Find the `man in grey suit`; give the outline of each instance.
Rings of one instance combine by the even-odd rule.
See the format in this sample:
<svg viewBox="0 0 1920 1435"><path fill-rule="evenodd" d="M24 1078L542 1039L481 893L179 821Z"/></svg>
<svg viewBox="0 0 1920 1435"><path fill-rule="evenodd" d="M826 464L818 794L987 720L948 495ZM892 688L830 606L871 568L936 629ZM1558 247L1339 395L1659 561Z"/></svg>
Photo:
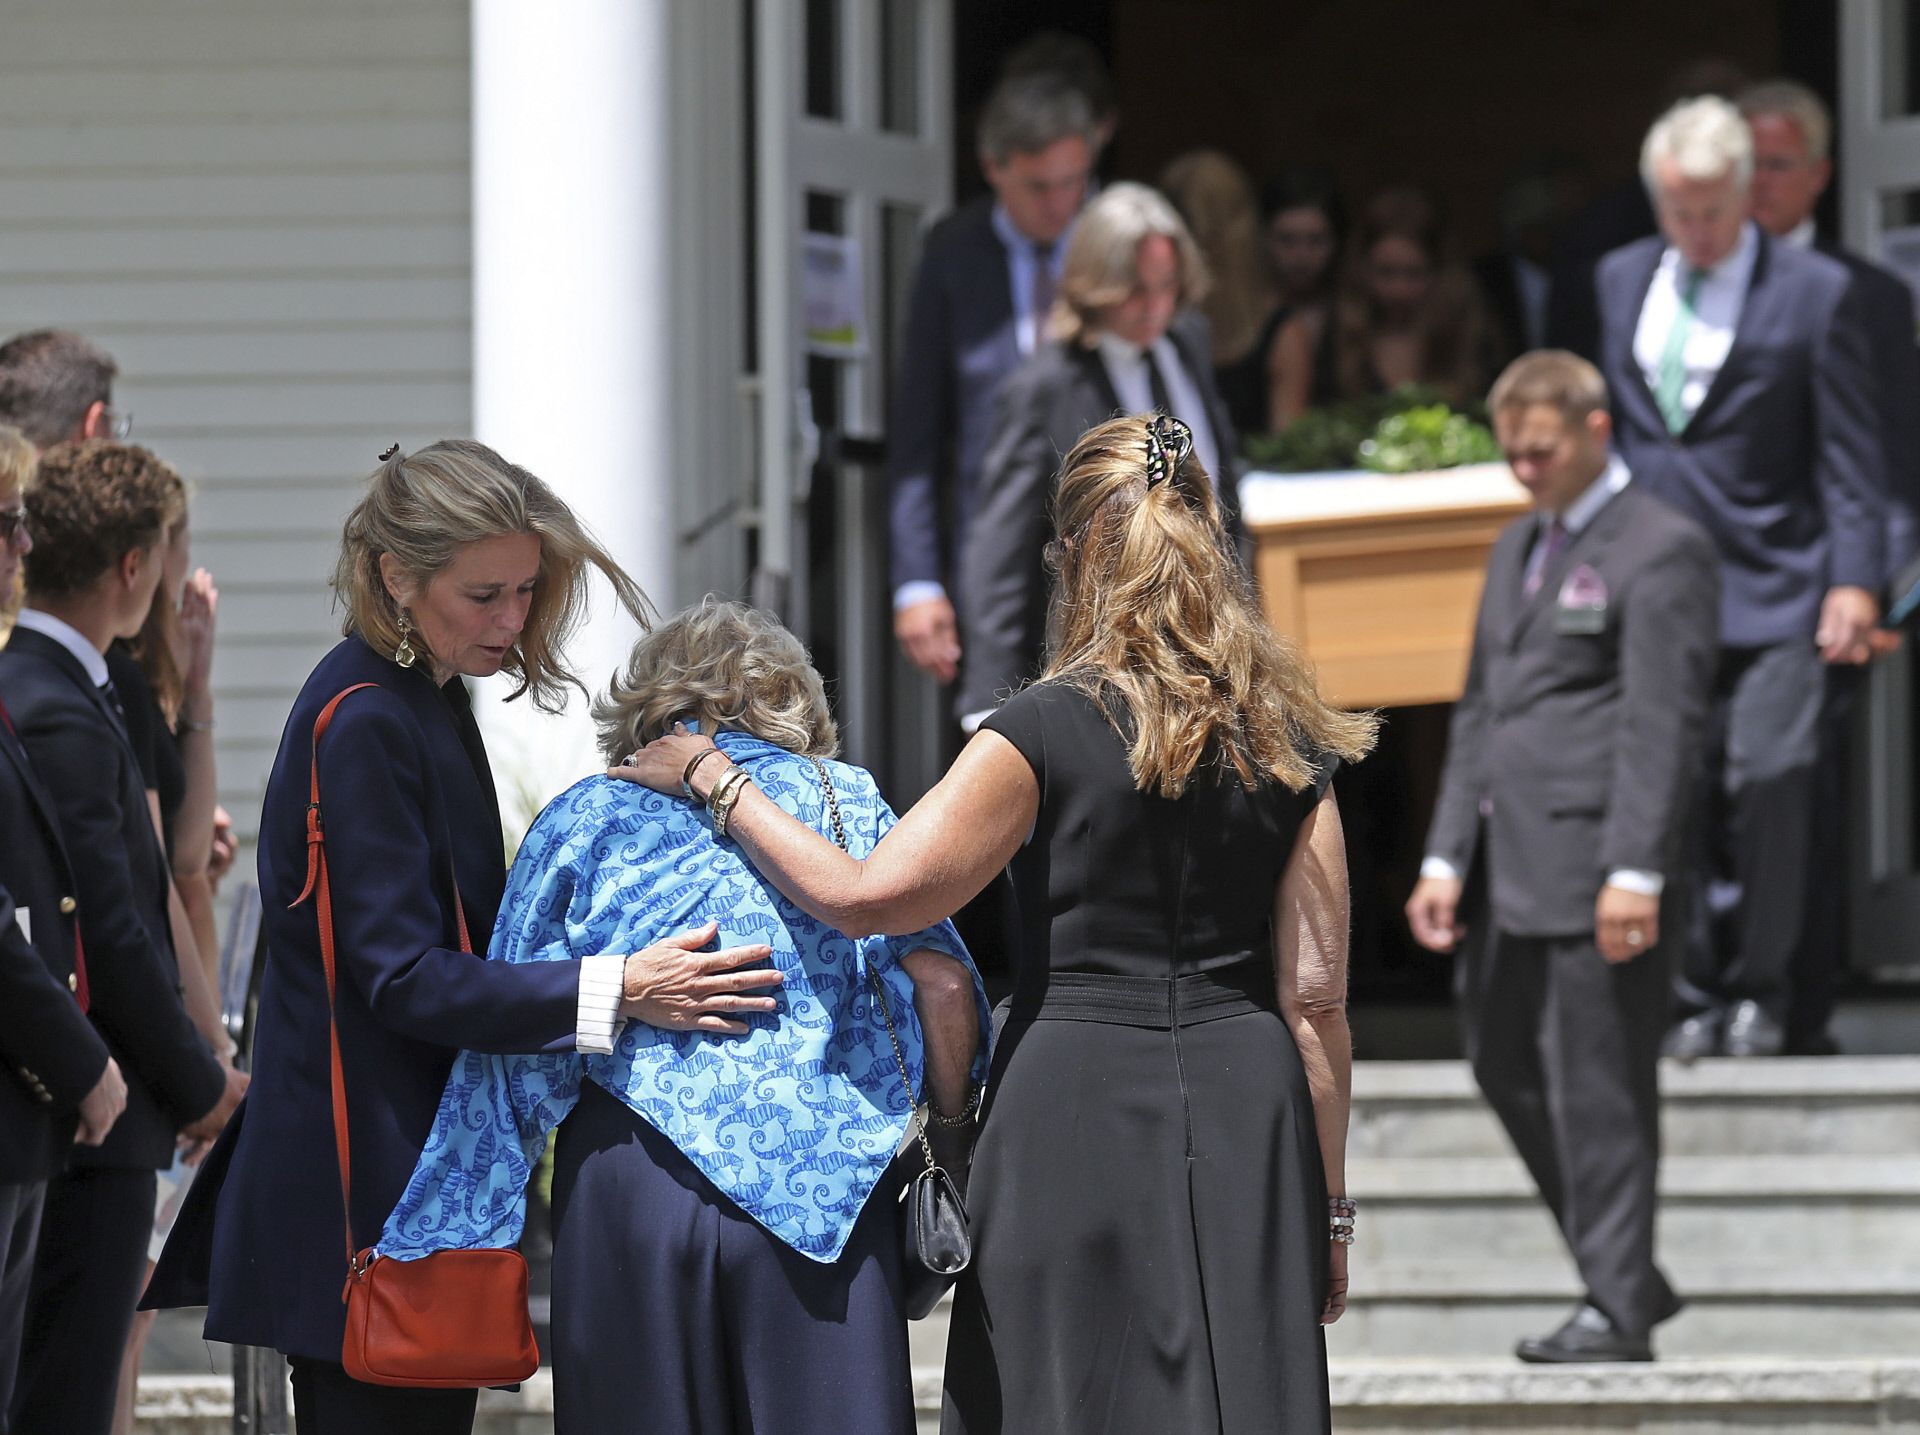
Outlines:
<svg viewBox="0 0 1920 1435"><path fill-rule="evenodd" d="M1540 351L1514 361L1489 398L1499 442L1537 510L1502 533L1490 556L1464 693L1453 714L1448 753L1420 880L1406 906L1415 940L1439 953L1466 944L1456 973L1467 1051L1476 1078L1557 1220L1584 1282L1586 1296L1561 1329L1516 1347L1523 1361L1650 1360L1650 1330L1681 1306L1654 1259L1655 1180L1659 1148L1656 1064L1669 1004L1668 932L1677 934L1684 815L1703 736L1718 637L1718 560L1707 533L1648 494L1610 447L1606 386L1594 366L1566 351Z"/></svg>
<svg viewBox="0 0 1920 1435"><path fill-rule="evenodd" d="M942 220L928 234L912 288L889 416L886 464L890 493L891 560L896 637L913 664L943 684L953 682L961 657L955 605L947 589L972 510L982 459L994 432L994 402L1003 380L1041 344L1072 225L1085 200L1096 156L1100 126L1087 96L1066 77L1030 72L1004 80L987 101L979 126L979 157L991 191Z"/></svg>
<svg viewBox="0 0 1920 1435"><path fill-rule="evenodd" d="M1684 1060L1717 1052L1741 1058L1777 1054L1783 1047L1791 962L1803 929L1817 798L1816 778L1826 665L1864 663L1872 651L1890 520L1880 408L1862 292L1839 261L1774 240L1747 217L1754 141L1733 105L1709 97L1676 105L1649 131L1642 161L1663 233L1608 254L1596 273L1602 320L1602 368L1612 392L1617 443L1642 484L1708 529L1720 554L1722 583L1720 647L1706 757L1700 768L1698 846L1691 862L1702 899L1694 911L1679 995L1692 1011L1670 1037L1669 1053Z"/></svg>

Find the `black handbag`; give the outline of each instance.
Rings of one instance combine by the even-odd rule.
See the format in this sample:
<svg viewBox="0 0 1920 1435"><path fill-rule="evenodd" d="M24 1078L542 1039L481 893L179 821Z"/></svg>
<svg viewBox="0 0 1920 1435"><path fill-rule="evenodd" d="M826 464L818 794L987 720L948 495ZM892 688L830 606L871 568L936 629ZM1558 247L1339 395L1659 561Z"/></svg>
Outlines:
<svg viewBox="0 0 1920 1435"><path fill-rule="evenodd" d="M907 1180L901 1199L903 1207L901 1226L904 1303L909 1320L926 1318L972 1260L972 1243L965 1204L951 1175L937 1163L922 1123L915 1131L925 1165ZM918 1107L884 990L877 973L869 968L867 976L886 1027L902 1080L913 1104ZM837 845L847 851L847 841L836 793L823 761L810 758L822 783Z"/></svg>

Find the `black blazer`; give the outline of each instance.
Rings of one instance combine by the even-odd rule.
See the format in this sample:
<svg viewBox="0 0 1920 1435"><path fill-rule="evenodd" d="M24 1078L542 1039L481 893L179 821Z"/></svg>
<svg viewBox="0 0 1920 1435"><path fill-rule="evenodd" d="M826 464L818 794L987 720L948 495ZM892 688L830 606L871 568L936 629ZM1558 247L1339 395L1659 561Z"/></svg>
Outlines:
<svg viewBox="0 0 1920 1435"><path fill-rule="evenodd" d="M886 463L890 493L891 581L896 588L907 581L950 581L959 543L971 520L982 461L993 433L994 403L1003 381L1021 364L1006 248L991 224L992 196L981 196L943 219L928 233L912 288L889 409Z"/></svg>
<svg viewBox="0 0 1920 1435"><path fill-rule="evenodd" d="M1886 579L1886 529L1889 513L1881 447L1878 383L1872 371L1863 299L1844 266L1820 254L1792 249L1761 234L1753 277L1727 360L1683 433L1670 435L1633 352L1634 331L1665 245L1657 236L1626 246L1603 259L1597 278L1603 325L1602 367L1611 390L1617 444L1639 483L1700 523L1714 540L1722 561L1722 643L1742 647L1811 640L1826 589L1853 584L1878 592Z"/></svg>
<svg viewBox="0 0 1920 1435"><path fill-rule="evenodd" d="M1497 928L1521 936L1571 936L1593 931L1595 901L1609 871L1630 867L1677 878L1686 801L1702 741L1717 648L1718 564L1710 539L1698 526L1644 492L1637 479L1608 502L1547 569L1534 597L1524 596L1524 567L1538 527L1535 516L1522 517L1503 531L1490 556L1465 689L1453 713L1447 757L1426 850L1465 874L1481 863ZM1605 595L1599 615L1578 606L1581 591Z"/></svg>
<svg viewBox="0 0 1920 1435"><path fill-rule="evenodd" d="M962 663L954 710L961 716L990 710L1039 671L1043 653L1049 592L1042 554L1051 535L1051 499L1062 458L1088 429L1122 411L1100 353L1078 343L1056 341L1043 346L1005 383L998 406L995 439L984 464L978 512L965 537L956 602L961 619ZM1179 316L1168 333L1190 378L1203 396L1223 471L1214 477L1228 523L1237 523L1238 446L1230 418L1213 382L1207 324L1197 310Z"/></svg>
<svg viewBox="0 0 1920 1435"><path fill-rule="evenodd" d="M128 1082L128 1106L100 1148L74 1147L73 1165L160 1169L172 1164L177 1131L210 1111L225 1091L225 1071L186 1013L168 915L171 873L155 832L140 769L123 727L76 658L55 641L33 630L16 628L0 658L0 684L27 752L52 800L72 870L78 917L83 925L93 1020Z"/></svg>
<svg viewBox="0 0 1920 1435"><path fill-rule="evenodd" d="M59 833L56 812L5 712L0 706L0 1062L14 1079L0 1078L0 1185L42 1180L64 1165L78 1104L97 1084L108 1060L107 1046L83 1014L75 997L76 885ZM27 912L33 940L22 934L15 910Z"/></svg>
<svg viewBox="0 0 1920 1435"><path fill-rule="evenodd" d="M461 951L453 902L456 879L472 941L484 955L505 885L506 865L499 813L487 759L461 683L438 689L423 666L404 670L351 636L322 657L294 703L265 792L258 857L266 955L250 1091L192 1187L144 1302L152 1306L208 1305L207 1337L337 1362L343 1336L344 1228L330 1095L328 1003L313 900L292 907L307 878L306 826L314 720L334 694L363 681L379 685L345 698L318 750L339 969L338 1018L351 1133L353 1228L358 1246L374 1244L421 1154L458 1048L510 1053L570 1049L575 1039L579 962L504 965Z"/></svg>

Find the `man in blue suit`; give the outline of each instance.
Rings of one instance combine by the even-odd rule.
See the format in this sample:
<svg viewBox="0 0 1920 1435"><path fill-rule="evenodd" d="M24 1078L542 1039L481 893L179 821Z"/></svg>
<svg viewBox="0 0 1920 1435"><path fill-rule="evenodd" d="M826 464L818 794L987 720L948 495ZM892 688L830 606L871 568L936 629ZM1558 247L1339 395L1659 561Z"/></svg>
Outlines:
<svg viewBox="0 0 1920 1435"><path fill-rule="evenodd" d="M1720 645L1694 861L1699 901L1678 987L1689 1014L1669 1037L1675 1057L1772 1055L1782 1050L1792 961L1805 914L1826 664L1858 664L1868 658L1886 571L1887 497L1878 398L1861 293L1844 264L1773 240L1746 217L1754 153L1748 127L1730 102L1708 97L1676 104L1650 130L1641 159L1662 232L1613 252L1598 267L1603 369L1612 392L1618 446L1645 488L1698 521L1714 539L1722 564Z"/></svg>
<svg viewBox="0 0 1920 1435"><path fill-rule="evenodd" d="M1031 72L1007 79L993 92L980 118L979 155L991 191L937 223L927 236L911 295L890 413L887 466L891 497L891 565L897 638L913 664L943 684L952 682L962 658L954 603L947 589L972 509L981 460L993 435L995 397L1003 381L1042 340L1071 227L1084 201L1097 152L1098 122L1086 95L1065 77Z"/></svg>
<svg viewBox="0 0 1920 1435"><path fill-rule="evenodd" d="M98 1146L125 1107L126 1087L119 1068L86 1016L89 993L74 893L76 887L51 798L39 780L0 692L0 1067L0 1270L0 1435L6 1433L43 1203L49 1177L63 1167L71 1144ZM21 559L32 546L18 475L32 467L32 448L19 433L0 428L0 596L12 593Z"/></svg>

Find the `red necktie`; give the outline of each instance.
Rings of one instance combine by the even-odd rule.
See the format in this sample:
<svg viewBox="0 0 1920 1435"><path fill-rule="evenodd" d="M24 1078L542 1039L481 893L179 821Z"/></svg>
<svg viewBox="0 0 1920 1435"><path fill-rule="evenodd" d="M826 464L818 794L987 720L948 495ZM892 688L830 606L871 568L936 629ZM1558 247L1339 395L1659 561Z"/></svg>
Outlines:
<svg viewBox="0 0 1920 1435"><path fill-rule="evenodd" d="M74 995L83 1014L88 1012L90 1004L90 991L83 944L77 916L74 925ZM4 702L0 699L0 727L4 727L8 734L18 741L18 733Z"/></svg>

